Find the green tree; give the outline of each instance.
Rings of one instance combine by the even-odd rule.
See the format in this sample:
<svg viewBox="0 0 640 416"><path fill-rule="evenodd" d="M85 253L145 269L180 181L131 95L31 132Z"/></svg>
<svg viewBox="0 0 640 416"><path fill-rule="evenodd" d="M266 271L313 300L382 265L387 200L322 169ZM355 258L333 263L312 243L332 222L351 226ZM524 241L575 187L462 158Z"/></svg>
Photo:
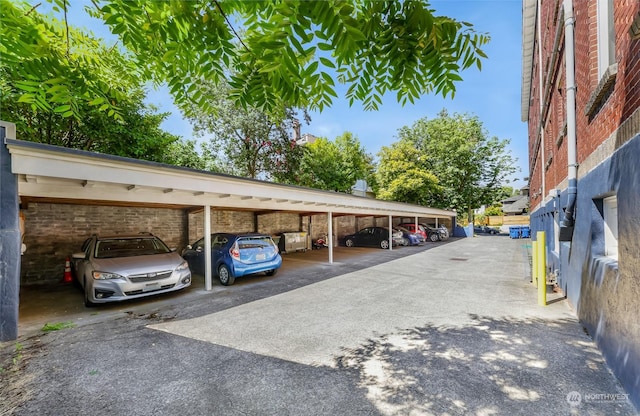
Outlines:
<svg viewBox="0 0 640 416"><path fill-rule="evenodd" d="M176 164L186 163L190 166L203 166L205 161L196 161L198 154L192 154L189 161L174 156L189 148L189 144L181 141L180 137L166 132L159 127L169 113L157 113L157 109L144 103L145 94L138 81L133 64L116 47L107 48L104 43L55 19L40 15L35 8L24 11L14 4L2 1L2 34L0 70L0 113L3 119L16 123L18 137L25 140L146 160ZM47 62L50 73L59 75L54 81L42 83L36 80L38 74L33 73L41 62ZM13 48L34 48L34 57L21 61L12 60ZM85 100L92 84L104 86L104 95L89 101ZM13 31L29 31L32 44L18 44ZM74 79L73 88L63 86L63 75ZM17 28L6 27L7 21L15 21ZM54 107L47 102L59 102ZM39 58L38 51L47 55Z"/></svg>
<svg viewBox="0 0 640 416"><path fill-rule="evenodd" d="M500 196L503 184L507 182L510 175L516 171L515 160L508 151L509 140L501 140L496 137L489 137L478 117L465 114L450 114L444 109L437 118L430 120L426 118L419 120L411 127L403 127L399 132L400 139L413 144L425 157L426 166L438 179L443 191L441 199L435 206L455 208L458 212L467 212L469 222L473 221L473 209L492 203Z"/></svg>
<svg viewBox="0 0 640 416"><path fill-rule="evenodd" d="M229 96L229 88L225 83L215 84L208 83L207 88L207 105L214 110L210 113L199 113L190 117L198 135L210 137L204 148L211 154L218 156L221 169L227 173L252 178L270 179L282 182L292 182L303 151L293 141L292 134L297 121L294 110L287 110L282 119L277 120L273 117L252 106L240 107Z"/></svg>
<svg viewBox="0 0 640 416"><path fill-rule="evenodd" d="M299 183L304 186L347 193L351 193L353 187L359 179L366 180L371 176L373 171L372 158L365 150L357 138L348 131L332 142L325 138L318 138L312 143L303 146L304 152L300 166Z"/></svg>
<svg viewBox="0 0 640 416"><path fill-rule="evenodd" d="M0 0L0 86L3 101L9 99L28 104L34 112L55 113L58 117L80 119L87 106L106 113L110 117L119 119L121 114L119 103L125 101L130 91L140 85L141 73L135 63L113 46L108 48L100 41L70 26L66 20L61 21L38 12L39 4L33 6L23 1ZM65 15L70 2L64 0L55 0L54 10Z"/></svg>
<svg viewBox="0 0 640 416"><path fill-rule="evenodd" d="M426 159L420 151L407 140L394 143L388 147L383 147L378 154L379 160L376 172L376 196L381 199L411 203L428 206L436 206L440 201L440 195L442 191L437 178L428 168L426 164Z"/></svg>
<svg viewBox="0 0 640 416"><path fill-rule="evenodd" d="M502 216L503 214L502 207L500 206L491 206L486 209L484 214L487 216Z"/></svg>
<svg viewBox="0 0 640 416"><path fill-rule="evenodd" d="M497 203L501 203L501 201L517 194L516 190L514 190L514 188L510 186L502 186L499 191L495 194L497 199L492 202Z"/></svg>
<svg viewBox="0 0 640 416"><path fill-rule="evenodd" d="M187 140L181 139L170 144L163 158L164 163L196 169L217 172L222 170L217 159L217 155L212 154L203 149L199 152L196 148L197 140Z"/></svg>
<svg viewBox="0 0 640 416"><path fill-rule="evenodd" d="M156 113L154 108L143 103L144 93L139 89L131 92L127 100L119 103L120 118L116 120L103 111L86 104L79 105L77 109L80 118L64 117L53 109L49 110L41 110L19 100L12 88L6 88L0 103L0 111L2 118L15 123L18 135L23 140L43 143L159 162L164 162L167 149L172 145L180 142L180 138L161 129L160 125L167 117L168 113Z"/></svg>
<svg viewBox="0 0 640 416"><path fill-rule="evenodd" d="M58 36L52 43L49 34L52 30L38 15L37 6L5 0L0 0L2 46L0 52L1 61L21 66L18 86L23 92L22 99L41 109L55 109L66 117L78 116L77 108L81 102L88 103L117 116L119 111L109 98L122 98L121 83L98 81L83 71L85 64L112 73L114 79L130 80L135 78L168 84L178 105L188 114L211 111L203 84L226 82L231 86L230 98L244 106L251 106L269 113L277 113L288 107L323 110L336 96L336 80L347 88L346 97L350 102L361 101L366 109L377 109L384 93L395 92L400 103L412 102L427 93L453 95L462 70L474 66L480 67L485 55L481 49L489 40L488 35L475 32L471 24L435 14L428 1L310 1L300 0L278 1L203 1L94 0L89 12L102 19L121 40L121 44L135 59L135 67L123 59L121 71L113 72L114 63L103 60L89 48L70 48L69 36ZM67 0L51 0L68 28L67 11L71 3Z"/></svg>

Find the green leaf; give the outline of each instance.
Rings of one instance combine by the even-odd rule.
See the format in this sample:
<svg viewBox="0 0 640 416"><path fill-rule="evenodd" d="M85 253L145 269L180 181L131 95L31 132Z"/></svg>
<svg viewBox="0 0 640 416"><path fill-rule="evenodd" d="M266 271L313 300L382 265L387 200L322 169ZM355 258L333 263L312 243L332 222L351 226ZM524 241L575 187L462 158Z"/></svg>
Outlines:
<svg viewBox="0 0 640 416"><path fill-rule="evenodd" d="M23 94L19 97L18 102L28 103L32 103L35 101L35 97L34 95L29 93L24 93L26 94Z"/></svg>
<svg viewBox="0 0 640 416"><path fill-rule="evenodd" d="M324 57L320 57L319 59L322 64L327 67L331 68L335 68L335 64L330 60Z"/></svg>
<svg viewBox="0 0 640 416"><path fill-rule="evenodd" d="M57 107L52 110L56 113L61 113L68 112L71 108L71 106L69 105L62 105Z"/></svg>
<svg viewBox="0 0 640 416"><path fill-rule="evenodd" d="M90 106L94 106L102 103L105 101L104 97L96 97L96 98L92 100L87 103Z"/></svg>

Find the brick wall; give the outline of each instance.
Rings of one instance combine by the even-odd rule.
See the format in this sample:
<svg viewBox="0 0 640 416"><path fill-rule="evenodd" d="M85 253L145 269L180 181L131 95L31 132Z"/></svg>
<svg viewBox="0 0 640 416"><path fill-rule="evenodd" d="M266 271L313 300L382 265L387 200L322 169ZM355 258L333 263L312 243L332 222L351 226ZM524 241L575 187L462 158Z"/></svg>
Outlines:
<svg viewBox="0 0 640 416"><path fill-rule="evenodd" d="M339 240L345 235L353 233L365 226L359 224L360 219L353 216L334 216L334 228L333 232L337 239ZM311 216L311 238L315 239L328 233L327 214L319 214ZM308 217L303 220L304 224L308 223ZM303 229L308 232L308 226Z"/></svg>
<svg viewBox="0 0 640 416"><path fill-rule="evenodd" d="M582 164L597 149L616 132L619 127L634 114L640 105L640 40L632 40L628 31L634 18L640 11L640 3L635 1L614 0L614 22L616 37L615 55L618 71L613 87L592 111L587 111L601 80L598 76L597 18L596 1L573 1L575 18L575 72L577 88L576 99L577 163ZM531 182L531 206L536 207L546 195L541 195L543 171L546 191L559 186L567 178L567 146L564 128L566 117L566 106L563 20L558 19L561 1L548 0L542 2L541 18L543 23L542 40L543 93L550 84L551 95L543 98L550 108L544 113L543 134L544 161L539 148L537 153L535 145L540 138L538 131L540 116L539 83L538 65L540 61L537 46L534 46L534 65L531 84L531 103L528 123ZM554 38L558 24L561 29L555 65L551 68ZM623 143L635 135L636 129L619 140ZM580 178L589 171L581 168L578 173Z"/></svg>
<svg viewBox="0 0 640 416"><path fill-rule="evenodd" d="M254 213L246 211L218 210L211 210L211 233L226 232L256 232L254 222ZM188 234L189 244L203 237L204 225L204 211L199 211L188 214Z"/></svg>
<svg viewBox="0 0 640 416"><path fill-rule="evenodd" d="M82 244L91 234L107 235L146 232L151 232L161 238L168 246L181 252L185 246L203 237L204 225L204 211L189 212L179 209L143 208L39 203L29 203L24 211L26 232L23 240L28 249L22 257L21 276L22 284L59 282L63 278L65 258L79 251ZM227 210L211 210L211 232L259 232L274 235L284 232L297 231L308 232L311 225L311 239L327 234L327 214L301 216L295 213L280 212L257 215L252 212ZM334 220L334 234L338 240L367 226L388 226L388 218L336 216Z"/></svg>
<svg viewBox="0 0 640 416"><path fill-rule="evenodd" d="M25 231L24 240L27 250L22 257L21 274L22 283L38 283L59 281L63 278L65 258L79 251L82 244L91 234L96 233L100 235L151 232L159 237L170 247L180 250L188 243L185 234L187 217L182 210L177 210L150 208L132 208L105 206L30 203L23 211L25 218Z"/></svg>
<svg viewBox="0 0 640 416"><path fill-rule="evenodd" d="M258 232L274 235L283 232L302 231L301 224L301 218L299 214L295 213L271 213L258 216Z"/></svg>
<svg viewBox="0 0 640 416"><path fill-rule="evenodd" d="M640 11L640 3L626 0L614 0L615 54L615 61L619 67L613 88L591 113L587 113L588 105L602 80L598 77L597 66L597 23L595 2L573 2L578 18L576 24L576 54L577 108L578 163L582 163L630 117L637 110L640 103L640 40L631 40L629 29L634 18ZM588 172L582 170L578 173L582 176ZM623 140L631 139L634 132Z"/></svg>

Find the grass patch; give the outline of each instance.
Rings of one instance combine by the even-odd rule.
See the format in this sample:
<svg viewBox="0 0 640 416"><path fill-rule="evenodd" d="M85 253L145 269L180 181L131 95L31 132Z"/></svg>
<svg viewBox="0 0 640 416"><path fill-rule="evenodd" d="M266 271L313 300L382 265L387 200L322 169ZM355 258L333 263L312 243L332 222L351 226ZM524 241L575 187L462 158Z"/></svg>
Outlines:
<svg viewBox="0 0 640 416"><path fill-rule="evenodd" d="M60 330L62 329L71 328L75 327L75 324L72 322L60 322L56 323L47 323L43 326L41 330L44 332L48 332Z"/></svg>

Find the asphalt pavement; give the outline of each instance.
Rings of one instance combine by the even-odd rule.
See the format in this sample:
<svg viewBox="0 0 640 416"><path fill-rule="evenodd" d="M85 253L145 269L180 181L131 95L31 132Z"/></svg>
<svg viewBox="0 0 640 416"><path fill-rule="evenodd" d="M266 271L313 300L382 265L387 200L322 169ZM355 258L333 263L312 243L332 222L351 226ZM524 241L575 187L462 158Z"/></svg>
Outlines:
<svg viewBox="0 0 640 416"><path fill-rule="evenodd" d="M569 304L560 294L550 293L547 306L537 306L537 292L528 279L528 240L517 240L502 236L479 236L419 247L400 248L391 252L373 249L353 249L359 256L339 257L334 265L312 261L302 253L287 257L282 271L274 277L239 279L234 287L215 286L211 293L198 288L151 302L126 304L104 310L74 312L69 328L49 332L25 330L18 341L0 344L0 414L20 415L568 415L638 415Z"/></svg>

